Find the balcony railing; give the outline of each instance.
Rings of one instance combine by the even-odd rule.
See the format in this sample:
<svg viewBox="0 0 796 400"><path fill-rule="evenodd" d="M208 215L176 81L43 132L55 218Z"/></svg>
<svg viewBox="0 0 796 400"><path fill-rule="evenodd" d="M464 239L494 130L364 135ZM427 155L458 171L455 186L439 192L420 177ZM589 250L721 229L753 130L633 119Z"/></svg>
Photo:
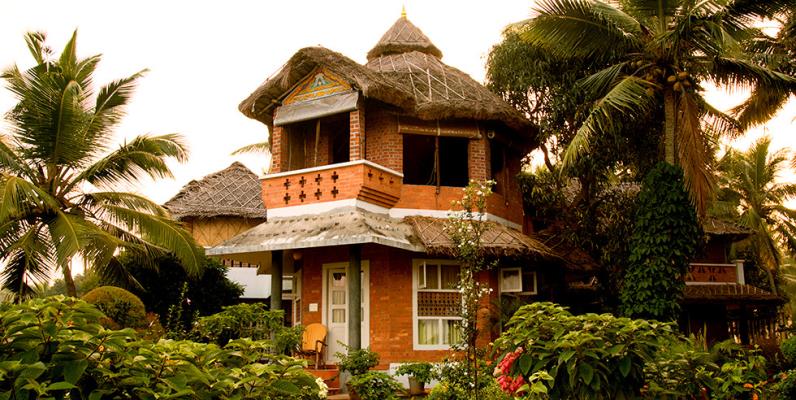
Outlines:
<svg viewBox="0 0 796 400"><path fill-rule="evenodd" d="M268 175L262 180L263 197L267 209L313 204L342 200L356 199L384 207L391 207L396 204L401 194L402 174L366 160L348 162L285 172Z"/></svg>
<svg viewBox="0 0 796 400"><path fill-rule="evenodd" d="M743 261L732 264L714 263L690 263L689 270L686 276L686 284L721 284L744 283L743 268Z"/></svg>

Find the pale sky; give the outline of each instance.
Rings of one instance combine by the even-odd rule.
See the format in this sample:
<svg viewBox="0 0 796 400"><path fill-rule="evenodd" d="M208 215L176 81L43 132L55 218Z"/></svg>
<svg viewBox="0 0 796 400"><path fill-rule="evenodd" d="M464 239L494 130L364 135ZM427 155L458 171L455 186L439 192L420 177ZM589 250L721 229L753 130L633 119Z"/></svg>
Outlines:
<svg viewBox="0 0 796 400"><path fill-rule="evenodd" d="M366 62L365 55L399 16L403 4L409 17L444 53L443 61L483 81L486 56L506 25L527 18L534 3L530 0L447 0L227 1L223 2L143 0L129 2L109 1L53 1L5 0L0 10L0 69L16 63L24 69L32 64L23 39L25 31L46 31L51 46L59 53L74 29L79 29L78 50L80 56L104 54L94 82L105 83L145 68L151 70L141 81L124 121L116 131L120 141L144 133L159 134L177 132L183 134L191 148L191 158L187 164L174 164L175 179L148 182L135 189L161 203L169 199L187 182L224 168L236 159L260 174L269 161L267 155L230 157L230 152L241 146L265 140L268 133L264 124L244 117L237 109L238 104L302 47L320 45L342 53L360 63ZM796 109L792 104L767 127L776 147L793 144L792 130ZM719 93L710 96L717 106L724 108L740 101L740 95ZM0 93L0 113L5 113L14 103L13 97L4 88ZM736 145L743 147L765 130L758 129Z"/></svg>

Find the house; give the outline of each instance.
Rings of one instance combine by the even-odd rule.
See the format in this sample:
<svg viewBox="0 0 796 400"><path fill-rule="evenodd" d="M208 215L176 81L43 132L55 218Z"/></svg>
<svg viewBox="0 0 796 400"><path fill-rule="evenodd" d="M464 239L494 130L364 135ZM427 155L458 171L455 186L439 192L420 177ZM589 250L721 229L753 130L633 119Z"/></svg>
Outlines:
<svg viewBox="0 0 796 400"><path fill-rule="evenodd" d="M261 186L258 177L240 162L234 162L229 167L188 183L172 198L164 204L174 218L182 223L198 243L206 248L214 246L261 223L266 221L266 210L261 197ZM222 263L229 267L227 278L243 286L244 290L241 300L250 302L265 301L270 297L270 275L257 275L257 266L238 262L228 259L222 259Z"/></svg>
<svg viewBox="0 0 796 400"><path fill-rule="evenodd" d="M729 260L732 244L748 237L751 233L748 229L723 220L707 217L703 223L703 229L707 238L704 248L689 266L682 306L683 311L680 323L682 332L703 336L708 343L731 339L745 345L760 345L765 348L777 343L779 315L779 308L785 302L784 298L747 283L745 277L743 260Z"/></svg>
<svg viewBox="0 0 796 400"><path fill-rule="evenodd" d="M524 218L519 187L515 179L523 156L535 146L536 130L523 115L464 73L441 62L442 52L415 26L402 15L367 55L368 63L361 65L343 55L321 47L303 48L240 104L240 112L265 124L271 133L272 166L261 182L262 197L268 212L268 220L207 250L211 255L261 266L260 271L276 277L292 276L294 280L292 299L297 323L322 323L329 328L327 359L343 349L340 343L356 348L368 346L380 354L382 365L411 360L440 360L457 340L461 295L455 287L460 267L453 258L452 244L443 230L453 201L461 199L463 187L471 180L496 180L495 193L489 199L484 247L487 253L499 260L499 268L481 273L478 278L495 291L484 307L504 294L530 299L550 299L553 294L558 272L539 268L538 260L556 260L549 247L522 231ZM271 294L282 293L282 279L271 279ZM274 308L280 306L279 296L271 296Z"/></svg>

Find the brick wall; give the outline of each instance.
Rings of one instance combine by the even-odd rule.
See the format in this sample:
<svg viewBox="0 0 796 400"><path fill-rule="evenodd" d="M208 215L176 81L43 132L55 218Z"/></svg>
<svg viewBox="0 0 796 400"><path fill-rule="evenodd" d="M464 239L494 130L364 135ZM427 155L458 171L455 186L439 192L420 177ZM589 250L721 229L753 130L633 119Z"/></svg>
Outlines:
<svg viewBox="0 0 796 400"><path fill-rule="evenodd" d="M363 151L365 139L365 123L366 121L363 107L359 107L358 109L351 111L349 120L350 124L350 148L349 153L350 161L359 160L363 158Z"/></svg>
<svg viewBox="0 0 796 400"><path fill-rule="evenodd" d="M363 247L362 259L369 261L370 269L370 348L380 355L381 363L379 368L387 368L390 363L410 361L414 360L439 361L451 352L444 350L413 350L412 282L412 259L424 256L400 250L376 245L367 245ZM322 264L348 261L348 248L344 246L330 248L303 250L302 324L321 323L324 304L322 297ZM481 323L484 333L479 339L479 346L485 346L494 338L490 336L491 328L488 323L492 297L482 302ZM497 292L496 273L482 272L479 279L494 288L493 298ZM308 312L309 303L318 303L318 312Z"/></svg>
<svg viewBox="0 0 796 400"><path fill-rule="evenodd" d="M484 180L489 177L488 173L489 161L487 156L489 145L487 139L482 137L481 139L474 139L469 141L468 150L468 159L469 179Z"/></svg>
<svg viewBox="0 0 796 400"><path fill-rule="evenodd" d="M403 136L397 133L398 127L396 115L371 105L366 116L367 125L366 152L366 159L399 172L403 172Z"/></svg>
<svg viewBox="0 0 796 400"><path fill-rule="evenodd" d="M282 171L282 151L284 143L283 127L279 126L273 126L272 130L271 141L270 139L271 164L270 173L277 173Z"/></svg>

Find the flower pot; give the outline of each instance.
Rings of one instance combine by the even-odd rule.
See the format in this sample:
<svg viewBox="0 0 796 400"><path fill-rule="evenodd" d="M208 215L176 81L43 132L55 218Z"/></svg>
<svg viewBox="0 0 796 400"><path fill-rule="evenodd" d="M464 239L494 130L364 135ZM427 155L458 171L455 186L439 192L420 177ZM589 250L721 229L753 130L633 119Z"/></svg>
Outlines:
<svg viewBox="0 0 796 400"><path fill-rule="evenodd" d="M339 391L340 387L340 371L336 368L309 369L309 368L305 370L310 373L314 376L321 378L327 386L331 392L335 392Z"/></svg>
<svg viewBox="0 0 796 400"><path fill-rule="evenodd" d="M417 395L424 394L425 390L425 382L418 381L413 375L408 378L409 386L409 391L410 395Z"/></svg>
<svg viewBox="0 0 796 400"><path fill-rule="evenodd" d="M358 395L354 389L350 384L351 383L346 383L347 390L349 397L350 400L361 400L360 396Z"/></svg>

